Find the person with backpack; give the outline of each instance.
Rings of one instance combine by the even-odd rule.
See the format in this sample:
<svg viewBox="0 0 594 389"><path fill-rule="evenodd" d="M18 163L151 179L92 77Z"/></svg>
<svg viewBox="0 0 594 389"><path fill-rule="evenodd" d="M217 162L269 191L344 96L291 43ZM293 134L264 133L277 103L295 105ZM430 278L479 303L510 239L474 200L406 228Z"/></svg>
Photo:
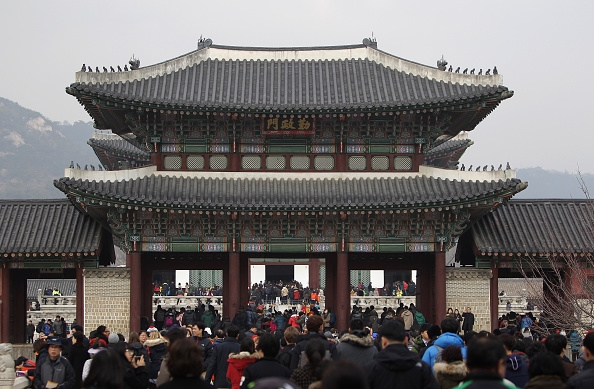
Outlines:
<svg viewBox="0 0 594 389"><path fill-rule="evenodd" d="M291 361L290 368L293 370L298 367L302 367L306 364L305 352L305 348L311 339L319 339L323 340L326 346L327 353L330 358L334 360L338 359L340 354L336 347L333 343L327 341L326 337L321 332L323 329L323 318L318 315L311 315L304 326L308 329L308 333L298 338L297 343L291 352Z"/></svg>
<svg viewBox="0 0 594 389"><path fill-rule="evenodd" d="M457 334L458 328L458 324L456 320L450 317L446 317L441 323L441 334L437 339L432 346L428 347L423 355L422 360L431 366L432 370L435 363L441 361L441 353L446 347L454 345L461 348L465 345L463 339Z"/></svg>
<svg viewBox="0 0 594 389"><path fill-rule="evenodd" d="M166 312L161 306L162 305L158 305L156 310L154 314L154 323L156 328L160 331L162 330L164 325Z"/></svg>

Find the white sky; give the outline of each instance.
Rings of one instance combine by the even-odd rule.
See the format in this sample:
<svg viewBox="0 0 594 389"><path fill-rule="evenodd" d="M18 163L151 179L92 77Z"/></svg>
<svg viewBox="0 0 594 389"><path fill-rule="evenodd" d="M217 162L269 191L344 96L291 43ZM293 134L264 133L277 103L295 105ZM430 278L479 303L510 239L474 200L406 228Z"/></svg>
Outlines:
<svg viewBox="0 0 594 389"><path fill-rule="evenodd" d="M75 99L64 92L83 63L96 67L124 65L134 53L141 61L141 66L151 65L195 50L197 39L202 35L221 45L262 47L313 46L357 44L373 32L380 50L420 63L434 66L442 54L453 67L485 69L497 66L504 79L504 85L515 91L515 97L505 101L468 136L476 142L461 160L467 165L497 165L509 161L512 168L541 167L551 170L594 173L594 155L591 151L594 139L591 112L594 93L594 1L508 1L502 0L442 1L280 1L233 0L219 1L40 1L2 1L0 5L0 42L1 64L0 95L41 113L55 121L90 121L89 117Z"/></svg>

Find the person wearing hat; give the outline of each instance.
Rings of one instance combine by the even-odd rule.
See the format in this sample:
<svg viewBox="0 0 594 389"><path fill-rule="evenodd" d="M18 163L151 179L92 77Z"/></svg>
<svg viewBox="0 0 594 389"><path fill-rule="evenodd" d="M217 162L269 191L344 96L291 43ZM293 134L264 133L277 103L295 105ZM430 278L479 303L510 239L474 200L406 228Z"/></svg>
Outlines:
<svg viewBox="0 0 594 389"><path fill-rule="evenodd" d="M63 389L70 389L75 387L76 381L74 369L66 358L61 356L62 347L61 338L53 336L46 339L46 343L48 346L48 358L44 359L36 368L33 384L34 389L56 388Z"/></svg>
<svg viewBox="0 0 594 389"><path fill-rule="evenodd" d="M571 377L567 382L567 389L573 389L594 388L594 332L590 330L583 340L583 345L582 347L584 355L585 363L581 372Z"/></svg>

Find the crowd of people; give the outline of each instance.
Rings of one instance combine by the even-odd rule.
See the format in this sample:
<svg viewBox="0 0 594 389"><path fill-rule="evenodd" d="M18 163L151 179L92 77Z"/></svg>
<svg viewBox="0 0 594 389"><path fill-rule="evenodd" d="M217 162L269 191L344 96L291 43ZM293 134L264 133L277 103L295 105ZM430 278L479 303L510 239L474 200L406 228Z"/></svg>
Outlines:
<svg viewBox="0 0 594 389"><path fill-rule="evenodd" d="M95 389L136 388L167 388L205 387L244 389L271 388L391 388L395 387L433 389L470 388L594 388L594 329L581 338L576 331L564 334L551 328L544 332L542 327L536 328L532 314L514 315L511 311L494 331L474 331L474 314L469 306L462 311L449 308L440 323L429 323L414 304L383 308L352 306L348 331L338 331L335 326L336 316L328 306L322 310L315 298L295 309L276 311L273 305L262 305L265 300L261 294L239 309L232 319L220 317L212 306L173 310L174 322L167 322L168 312L159 307L152 321L146 320L141 331L125 335L111 333L107 326L100 326L86 335L80 325L73 325L70 337L46 322L33 345L37 361L19 360L15 362L19 370L28 370L31 385L36 388L91 388ZM575 363L566 357L567 344L575 345ZM58 316L52 324L63 321ZM525 336L527 328L532 336Z"/></svg>

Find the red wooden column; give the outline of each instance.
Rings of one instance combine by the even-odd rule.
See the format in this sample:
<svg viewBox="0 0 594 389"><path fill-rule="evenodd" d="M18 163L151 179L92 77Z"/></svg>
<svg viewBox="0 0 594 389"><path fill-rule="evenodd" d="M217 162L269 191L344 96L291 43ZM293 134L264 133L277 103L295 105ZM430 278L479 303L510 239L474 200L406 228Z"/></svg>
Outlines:
<svg viewBox="0 0 594 389"><path fill-rule="evenodd" d="M329 308L336 314L338 305L336 299L336 256L331 254L325 256L325 262L326 276L324 293L325 299L325 306L321 307L322 309Z"/></svg>
<svg viewBox="0 0 594 389"><path fill-rule="evenodd" d="M310 258L309 261L309 287L317 289L320 285L320 280L319 276L320 270L320 263L319 258L315 257L316 258Z"/></svg>
<svg viewBox="0 0 594 389"><path fill-rule="evenodd" d="M336 326L339 331L346 330L348 329L350 313L350 300L349 287L350 282L349 277L348 254L347 252L337 252L336 273L336 305L335 312L337 319Z"/></svg>
<svg viewBox="0 0 594 389"><path fill-rule="evenodd" d="M434 296L435 318L435 323L440 325L441 321L445 316L446 312L446 280L445 257L445 252L435 252L435 283Z"/></svg>
<svg viewBox="0 0 594 389"><path fill-rule="evenodd" d="M10 270L5 262L0 270L1 272L0 280L1 284L0 291L1 294L0 299L0 311L1 315L0 322L0 342L10 342L10 299Z"/></svg>
<svg viewBox="0 0 594 389"><path fill-rule="evenodd" d="M236 252L230 252L228 262L228 277L223 277L229 280L225 286L224 284L224 290L229 290L223 301L223 316L227 316L232 319L241 304L240 297L240 254Z"/></svg>
<svg viewBox="0 0 594 389"><path fill-rule="evenodd" d="M499 303L498 294L499 294L498 287L498 268L496 263L492 261L491 271L492 269L492 276L490 280L490 314L491 326L490 330L498 328L498 307Z"/></svg>
<svg viewBox="0 0 594 389"><path fill-rule="evenodd" d="M239 283L240 290L239 291L239 305L246 306L249 299L249 284L250 274L249 257L247 253L241 253L239 256L239 272L240 276ZM229 318L232 319L232 316Z"/></svg>
<svg viewBox="0 0 594 389"><path fill-rule="evenodd" d="M76 320L77 324L82 326L84 332L84 285L83 266L83 262L78 262L76 270Z"/></svg>
<svg viewBox="0 0 594 389"><path fill-rule="evenodd" d="M130 271L130 332L137 332L140 330L141 304L142 287L141 282L141 252L131 252L126 255L126 264Z"/></svg>

